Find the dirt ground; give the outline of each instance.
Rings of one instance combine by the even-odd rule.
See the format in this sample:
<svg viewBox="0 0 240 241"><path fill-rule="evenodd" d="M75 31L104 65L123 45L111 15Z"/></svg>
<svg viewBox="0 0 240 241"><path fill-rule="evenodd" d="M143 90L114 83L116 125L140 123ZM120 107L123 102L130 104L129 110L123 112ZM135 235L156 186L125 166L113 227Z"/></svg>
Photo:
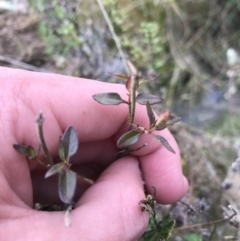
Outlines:
<svg viewBox="0 0 240 241"><path fill-rule="evenodd" d="M0 45L1 65L15 68L23 68L28 66L23 64L25 63L31 65L33 70L35 69L38 70L47 66L47 60L43 53L44 47L38 35L37 28L38 20L37 16L32 14L27 13L4 11L0 12ZM31 68L29 65L28 67L30 70Z"/></svg>

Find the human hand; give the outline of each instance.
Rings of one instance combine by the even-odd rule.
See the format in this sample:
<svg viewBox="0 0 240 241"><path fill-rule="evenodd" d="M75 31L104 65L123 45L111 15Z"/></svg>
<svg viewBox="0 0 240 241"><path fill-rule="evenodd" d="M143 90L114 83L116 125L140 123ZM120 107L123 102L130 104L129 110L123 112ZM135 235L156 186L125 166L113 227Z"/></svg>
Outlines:
<svg viewBox="0 0 240 241"><path fill-rule="evenodd" d="M152 192L152 185L156 188L156 201L163 203L171 203L181 198L186 192L188 185L182 174L178 147L174 139L167 129L161 131L161 135L165 137L173 148L176 154L170 152L152 137L148 134L142 137L138 146L146 142L147 146L131 155L115 160L114 155L118 150L116 146L116 141L128 128L128 109L126 105L112 106L104 106L97 103L92 99L92 95L103 92L117 92L126 100L126 91L123 85L112 84L89 80L51 74L42 74L12 69L0 68L0 128L1 132L0 147L0 240L8 241L29 240L56 240L60 241L64 240L103 240L126 241L135 240L142 235L148 225L148 213L142 213L138 203L145 198L142 179L139 169L140 165L143 178L147 185L148 192ZM59 137L70 124L78 131L80 145L78 153L71 159L72 169L96 182L91 186L83 181L79 181L77 188L75 209L71 213L72 227L66 228L63 221L63 212L45 212L32 210L33 202L50 203L59 203L57 186L55 177L44 179L44 171L33 161L27 161L13 149L12 144L31 145L36 148L39 143L34 122L39 111L43 111L45 121L43 125L43 130L46 142L53 157L57 160ZM135 121L145 127L148 123L145 107L137 105ZM39 157L44 160L43 154Z"/></svg>

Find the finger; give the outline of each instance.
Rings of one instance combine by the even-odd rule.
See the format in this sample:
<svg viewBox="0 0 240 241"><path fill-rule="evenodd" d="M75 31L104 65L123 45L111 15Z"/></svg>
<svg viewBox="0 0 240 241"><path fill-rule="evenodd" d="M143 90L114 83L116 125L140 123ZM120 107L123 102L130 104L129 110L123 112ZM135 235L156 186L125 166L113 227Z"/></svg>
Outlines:
<svg viewBox="0 0 240 241"><path fill-rule="evenodd" d="M125 157L113 163L109 168L105 170L95 184L90 188L86 192L77 204L81 209L81 206L87 207L89 205L88 211L89 222L93 222L91 215L92 209L99 210L98 214L103 220L100 229L105 230L105 234L109 232L112 236L112 240L135 240L144 232L147 224L147 215L141 212L138 202L145 198L142 180L140 175L139 164L135 158L129 157ZM94 220L95 225L99 225L99 220ZM107 236L104 240L110 240ZM118 224L118 228L114 225ZM116 235L119 231L121 232L117 235Z"/></svg>
<svg viewBox="0 0 240 241"><path fill-rule="evenodd" d="M26 236L30 241L40 236L42 240L80 240L90 240L94 241L103 240L109 240L124 241L137 240L145 230L148 222L148 217L147 213L142 213L138 204L138 202L144 198L143 188L138 165L138 161L134 158L130 157L125 157L115 162L101 175L96 184L89 188L77 204L77 208L73 210L70 217L72 225L71 228L64 227L63 212L39 212L31 210L15 210L12 217L20 215L21 219L17 218L10 222L3 222L0 231L0 237L7 233L9 240L14 240L20 233L23 240Z"/></svg>
<svg viewBox="0 0 240 241"><path fill-rule="evenodd" d="M187 192L188 186L186 179L183 175L181 166L179 149L177 144L173 137L167 129L166 129L161 132L161 135L170 143L175 152L175 154L169 151L164 147L160 145L152 152L144 156L139 157L143 174L144 179L146 183L147 188L150 193L153 193L153 186L156 190L156 200L162 203L172 203L182 198L183 196ZM154 142L156 140L153 138Z"/></svg>
<svg viewBox="0 0 240 241"><path fill-rule="evenodd" d="M119 92L125 100L127 96L123 85L109 84L90 80L52 74L35 73L26 71L1 68L0 77L2 86L5 91L1 96L5 104L4 109L9 111L5 113L11 120L11 129L19 142L28 142L37 139L32 136L35 134L35 127L33 123L39 111L43 112L45 120L44 127L46 140L49 144L50 148L55 146L59 136L69 125L73 125L77 129L81 142L88 142L106 139L112 136L126 120L128 116L128 109L126 105L112 106L104 106L99 104L93 100L92 95L103 92ZM22 130L28 130L28 135L23 135Z"/></svg>

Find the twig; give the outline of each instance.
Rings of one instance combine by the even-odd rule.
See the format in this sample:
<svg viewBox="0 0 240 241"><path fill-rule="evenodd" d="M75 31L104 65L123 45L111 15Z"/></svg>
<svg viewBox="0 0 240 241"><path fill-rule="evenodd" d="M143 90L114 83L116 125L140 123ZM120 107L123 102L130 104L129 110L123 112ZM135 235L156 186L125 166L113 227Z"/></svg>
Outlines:
<svg viewBox="0 0 240 241"><path fill-rule="evenodd" d="M127 73L129 73L129 67L128 67L126 58L122 49L121 44L118 37L117 36L113 26L109 17L101 0L96 0L101 10L107 24L111 33L117 48L120 56L123 62L124 67Z"/></svg>
<svg viewBox="0 0 240 241"><path fill-rule="evenodd" d="M8 63L12 65L14 65L20 67L24 69L26 69L38 72L47 72L44 69L33 66L34 65L27 64L21 61L13 59L9 57L4 56L0 56L0 61Z"/></svg>
<svg viewBox="0 0 240 241"><path fill-rule="evenodd" d="M47 147L43 134L42 125L44 121L44 119L42 113L39 113L39 114L36 120L38 129L38 132L41 144L47 159L51 167L52 165L53 167L54 163L53 160Z"/></svg>
<svg viewBox="0 0 240 241"><path fill-rule="evenodd" d="M193 225L189 225L177 228L176 228L172 231L177 232L187 230L189 230L199 228L207 227L228 221L230 220L237 215L236 211L233 209L232 208L233 214L226 218L218 219L220 220L213 221L202 223L195 224Z"/></svg>

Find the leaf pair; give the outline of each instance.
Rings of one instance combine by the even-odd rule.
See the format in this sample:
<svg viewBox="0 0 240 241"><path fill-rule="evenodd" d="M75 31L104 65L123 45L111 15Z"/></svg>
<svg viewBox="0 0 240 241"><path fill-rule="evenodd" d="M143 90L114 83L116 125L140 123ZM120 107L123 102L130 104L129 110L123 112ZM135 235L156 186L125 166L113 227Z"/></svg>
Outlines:
<svg viewBox="0 0 240 241"><path fill-rule="evenodd" d="M118 148L123 148L123 149L128 147L129 146L134 144L137 143L140 137L143 133L144 132L140 132L137 130L131 130L120 137L117 143ZM166 149L173 153L175 153L175 152L168 142L163 136L157 135L153 135Z"/></svg>
<svg viewBox="0 0 240 241"><path fill-rule="evenodd" d="M141 93L137 94L137 89L138 91L139 86L148 81L141 81L143 77L137 74L131 74L127 76L115 74L112 74L112 75L125 81L125 85L128 92L128 99L127 101L122 99L118 93L111 93L113 92L97 94L93 95L93 99L97 101L99 103L105 105L118 105L124 103L129 105L130 126L134 123L135 109L136 102L142 105L146 105L147 101L151 104L155 104L160 103L164 100L162 98L158 97L145 93Z"/></svg>
<svg viewBox="0 0 240 241"><path fill-rule="evenodd" d="M160 115L158 119L156 120L152 109L148 101L147 100L146 109L147 107L147 112L149 119L149 127L145 128L137 126L132 130L122 135L119 139L117 143L118 148L126 148L131 145L137 143L140 137L143 133L150 134L155 130L161 130L165 128L169 125L178 121L180 119L178 118L173 116L168 112L164 112ZM163 136L157 135L152 134L166 149L173 153L175 153L175 152L168 142Z"/></svg>
<svg viewBox="0 0 240 241"><path fill-rule="evenodd" d="M125 100L124 101L118 93L111 92L107 92L109 93L104 93L96 94L92 96L94 100L103 105L118 105L123 103L128 104L129 104L129 102ZM157 97L153 95L146 93L139 93L136 97L136 102L142 105L146 105L147 102L151 103L149 104L151 105L159 103L160 103L164 100L160 97Z"/></svg>
<svg viewBox="0 0 240 241"><path fill-rule="evenodd" d="M122 153L129 153L128 147L138 142L139 138L143 133L150 134L155 130L159 131L162 130L168 126L171 125L180 120L180 119L172 115L167 111L162 112L158 118L156 119L153 111L151 105L161 103L163 99L147 93L138 93L137 95L137 90L140 85L147 81L142 81L142 76L138 75L136 69L134 71L135 74L131 74L127 76L118 74L110 74L125 81L125 85L128 92L128 100L123 100L119 94L114 92L96 94L92 96L94 100L101 104L106 105L118 105L123 103L129 105L130 126L135 128L126 133L121 136L117 142L118 149L119 148L127 150ZM146 105L148 118L149 118L149 124L148 128L138 126L134 124L135 108L136 102L142 105ZM173 153L175 153L173 149L165 138L159 135L152 134L166 149Z"/></svg>
<svg viewBox="0 0 240 241"><path fill-rule="evenodd" d="M77 174L74 172L70 170L70 157L71 157L77 152L79 143L78 140L78 136L76 130L71 126L66 129L66 130L64 134L60 139L59 144L59 155L62 162L55 164L49 169L45 175L45 179L53 175L58 174L59 176L58 182L59 186L59 196L62 202L66 204L70 204L72 201L75 192L77 180Z"/></svg>
<svg viewBox="0 0 240 241"><path fill-rule="evenodd" d="M39 147L36 149L35 149L31 146L30 145L26 146L17 144L15 144L14 143L13 148L16 150L21 154L26 157L30 160L32 160L36 159L40 151L41 147L39 144Z"/></svg>

